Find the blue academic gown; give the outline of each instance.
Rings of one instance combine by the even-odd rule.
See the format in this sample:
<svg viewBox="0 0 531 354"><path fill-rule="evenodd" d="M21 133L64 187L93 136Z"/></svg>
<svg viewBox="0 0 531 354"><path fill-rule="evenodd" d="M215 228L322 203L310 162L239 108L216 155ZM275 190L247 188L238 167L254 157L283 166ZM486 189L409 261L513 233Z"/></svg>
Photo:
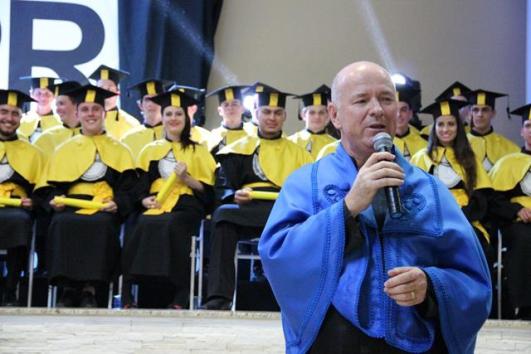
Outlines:
<svg viewBox="0 0 531 354"><path fill-rule="evenodd" d="M345 243L344 198L357 174L357 167L340 144L336 152L311 165L307 165L294 172L287 180L275 204L260 240L259 250L265 272L280 306L287 353L303 353L309 350L317 335L329 307L332 303L337 311L368 336L383 339L390 345L409 352L424 352L432 347L435 334L435 321L439 320L442 334L449 353L473 353L477 333L489 314L492 293L487 265L474 231L447 188L434 177L410 165L398 152L396 161L405 171L405 182L400 188L401 201L406 211L400 219L392 219L387 215L381 233L379 233L371 205L359 215L360 230L364 236L364 244L348 254L344 254ZM421 317L414 307L400 307L383 292L384 282L388 279L387 271L398 266L417 266L424 270L431 280L438 305L438 319L428 320Z"/></svg>

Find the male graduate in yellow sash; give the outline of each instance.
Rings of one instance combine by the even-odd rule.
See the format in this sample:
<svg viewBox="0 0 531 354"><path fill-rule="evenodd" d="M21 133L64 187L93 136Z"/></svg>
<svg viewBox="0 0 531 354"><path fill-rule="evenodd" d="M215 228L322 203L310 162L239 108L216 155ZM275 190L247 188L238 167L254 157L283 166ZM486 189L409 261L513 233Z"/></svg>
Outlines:
<svg viewBox="0 0 531 354"><path fill-rule="evenodd" d="M205 97L210 97L215 95L218 97L219 103L217 111L222 120L221 125L211 130L211 138L208 144L209 149L214 155L224 147L248 135L252 135L253 131L245 126L242 118L245 110L243 103L243 96L242 92L247 86L235 85L222 87L210 92Z"/></svg>
<svg viewBox="0 0 531 354"><path fill-rule="evenodd" d="M105 120L105 128L106 134L118 140L119 140L129 131L140 124L137 119L125 111L117 107L117 101L120 94L119 85L120 81L129 75L129 73L121 70L115 69L105 65L100 65L88 78L95 80L97 86L116 94L105 101L105 109L106 113Z"/></svg>
<svg viewBox="0 0 531 354"><path fill-rule="evenodd" d="M495 105L496 98L506 96L506 94L498 93L480 89L470 92L466 95L468 102L471 106L470 110L472 127L468 137L473 150L482 163L484 169L489 172L492 167L499 159L508 154L520 151L519 147L514 143L502 135L495 132L494 131L491 123L496 114Z"/></svg>
<svg viewBox="0 0 531 354"><path fill-rule="evenodd" d="M58 116L52 111L52 106L55 96L55 84L56 78L46 77L21 77L22 80L30 80L31 84L30 89L30 95L36 103L36 108L26 113L22 118L18 132L21 135L27 138L32 142L43 132L55 126L61 125L61 122Z"/></svg>
<svg viewBox="0 0 531 354"><path fill-rule="evenodd" d="M397 85L397 100L398 110L396 126L396 132L392 143L400 150L405 159L409 161L414 154L420 150L426 147L427 143L420 135L418 130L409 123L414 113L412 106L412 101L415 95L418 95L418 92L405 85Z"/></svg>
<svg viewBox="0 0 531 354"><path fill-rule="evenodd" d="M439 101L451 99L466 102L467 100L466 95L472 90L457 80L443 91L440 95L436 97L435 101ZM459 111L459 116L463 123L466 133L470 132L470 106L465 104ZM428 140L433 124L429 124L420 131L420 135L426 140Z"/></svg>
<svg viewBox="0 0 531 354"><path fill-rule="evenodd" d="M22 117L22 108L24 103L33 101L30 97L20 91L12 90L0 90L0 242L0 249L7 249L7 278L4 284L3 306L15 306L19 305L16 293L17 285L20 279L20 274L27 262L27 252L31 241L33 218L31 211L34 205L32 194L34 187L37 183L44 165L43 153L24 139L19 139L16 132Z"/></svg>
<svg viewBox="0 0 531 354"><path fill-rule="evenodd" d="M317 89L310 93L300 95L294 97L301 100L300 118L306 123L304 129L288 137L289 140L306 149L312 156L315 159L322 148L327 145L337 140L327 133L326 128L330 120L327 111L327 105L329 98L329 89L326 85L322 85Z"/></svg>
<svg viewBox="0 0 531 354"><path fill-rule="evenodd" d="M302 148L282 136L282 128L286 118L285 103L287 94L275 89L270 89L265 92L257 93L257 104L256 115L258 122L258 136L247 136L220 150L217 157L221 165L219 178L216 182L218 188L223 191L222 202L227 203L219 207L213 215L213 236L208 275L208 299L203 308L211 310L229 310L234 289L234 254L238 240L245 238L251 238L259 236L273 205L273 201L252 199L252 191L278 192L289 174L298 168L313 161L311 155ZM248 88L254 91L255 87Z"/></svg>
<svg viewBox="0 0 531 354"><path fill-rule="evenodd" d="M61 120L62 124L49 129L42 134L35 140L34 144L43 150L43 151L47 156L51 156L57 146L64 142L73 136L80 133L80 124L76 112L76 105L73 97L69 96L69 92L70 92L81 87L80 83L73 81L66 81L55 86L56 106L56 110Z"/></svg>
<svg viewBox="0 0 531 354"><path fill-rule="evenodd" d="M178 90L184 93L195 100L197 103L188 107L187 108L187 113L191 121L192 126L191 130L191 134L192 140L204 145L208 146L208 142L213 138L210 131L198 125L197 124L197 120L195 116L198 112L202 112L204 104L205 89L203 89L177 84L175 84L170 87L169 91Z"/></svg>
<svg viewBox="0 0 531 354"><path fill-rule="evenodd" d="M507 247L507 280L511 305L518 310L516 316L521 319L531 320L531 190L531 103L511 111L511 114L520 115L522 120L521 136L525 142L520 152L509 154L503 157L494 165L489 174L494 189L503 194L504 198L495 214L500 218L504 242Z"/></svg>
<svg viewBox="0 0 531 354"><path fill-rule="evenodd" d="M104 124L105 112L105 101L115 93L88 84L71 93L77 104L77 114L82 125L81 134L73 137L58 147L49 161L46 182L51 187L49 204L54 211L48 234L48 270L51 283L63 286L63 294L57 306L96 307L95 290L98 285L107 284L116 274L119 265L120 247L120 225L131 209L135 194L133 190L137 182L133 160L129 150L122 144L105 134Z"/></svg>
<svg viewBox="0 0 531 354"><path fill-rule="evenodd" d="M150 99L165 92L166 80L149 79L136 84L129 88L129 92L132 90L136 91L141 95L137 101L138 106L144 119L143 124L131 130L121 138L121 142L125 144L131 151L135 161L143 147L154 141L164 137L161 116L161 106Z"/></svg>

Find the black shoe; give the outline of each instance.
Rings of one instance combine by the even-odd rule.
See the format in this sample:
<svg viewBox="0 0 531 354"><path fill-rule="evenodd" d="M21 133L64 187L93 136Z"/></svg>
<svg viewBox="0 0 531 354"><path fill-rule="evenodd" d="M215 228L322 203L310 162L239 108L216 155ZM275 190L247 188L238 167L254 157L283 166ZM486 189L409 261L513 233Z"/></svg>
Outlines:
<svg viewBox="0 0 531 354"><path fill-rule="evenodd" d="M204 304L200 307L200 309L207 310L230 310L232 305L231 301L225 298L221 297L217 297L209 300Z"/></svg>
<svg viewBox="0 0 531 354"><path fill-rule="evenodd" d="M16 291L14 291L6 290L4 295L3 306L10 307L18 307L19 305L19 303L16 297Z"/></svg>
<svg viewBox="0 0 531 354"><path fill-rule="evenodd" d="M94 308L98 307L96 299L94 294L88 291L83 291L81 295L80 305L78 306L85 308Z"/></svg>
<svg viewBox="0 0 531 354"><path fill-rule="evenodd" d="M78 299L78 295L76 291L72 289L68 289L64 290L61 297L58 301L56 305L56 307L61 308L69 308L74 307L77 305Z"/></svg>

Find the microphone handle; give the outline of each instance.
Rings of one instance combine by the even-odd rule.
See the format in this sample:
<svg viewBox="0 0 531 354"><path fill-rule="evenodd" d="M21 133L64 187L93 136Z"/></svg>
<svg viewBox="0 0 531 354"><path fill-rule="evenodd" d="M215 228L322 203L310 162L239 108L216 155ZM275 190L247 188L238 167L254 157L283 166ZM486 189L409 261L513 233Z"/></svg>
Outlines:
<svg viewBox="0 0 531 354"><path fill-rule="evenodd" d="M402 209L400 197L399 192L397 187L385 187L385 194L387 202L389 213L391 217L392 218L396 218L400 217L402 213Z"/></svg>

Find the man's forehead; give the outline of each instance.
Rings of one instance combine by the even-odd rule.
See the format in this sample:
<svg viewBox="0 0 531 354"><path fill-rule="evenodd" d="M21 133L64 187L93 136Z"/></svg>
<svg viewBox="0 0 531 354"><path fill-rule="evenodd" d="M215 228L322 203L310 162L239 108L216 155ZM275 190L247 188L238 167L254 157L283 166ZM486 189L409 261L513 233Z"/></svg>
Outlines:
<svg viewBox="0 0 531 354"><path fill-rule="evenodd" d="M21 112L20 108L18 108L18 107L6 104L1 104L0 107L0 109L5 110L12 112L13 111L17 111Z"/></svg>

